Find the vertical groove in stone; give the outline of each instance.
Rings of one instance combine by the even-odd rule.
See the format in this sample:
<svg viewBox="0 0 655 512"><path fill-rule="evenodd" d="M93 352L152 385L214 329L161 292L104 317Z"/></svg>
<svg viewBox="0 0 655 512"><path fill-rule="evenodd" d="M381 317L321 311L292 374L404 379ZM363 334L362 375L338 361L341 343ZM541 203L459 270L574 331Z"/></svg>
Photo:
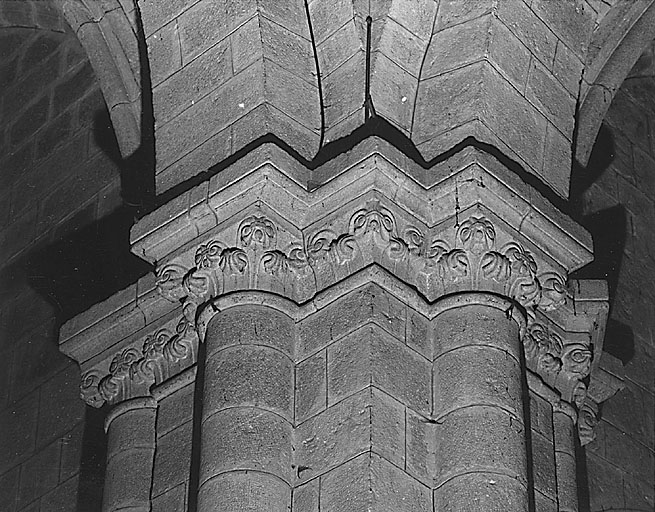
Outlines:
<svg viewBox="0 0 655 512"><path fill-rule="evenodd" d="M556 407L553 412L553 426L554 430L557 491L559 506L558 510L565 512L578 512L577 474L576 469L575 444L577 435L575 414L571 407Z"/></svg>
<svg viewBox="0 0 655 512"><path fill-rule="evenodd" d="M122 403L114 408L106 420L105 429L108 435L107 463L102 511L111 512L127 509L137 512L147 512L151 510L150 497L156 438L156 418L157 408L156 401L151 398L137 398Z"/></svg>
<svg viewBox="0 0 655 512"><path fill-rule="evenodd" d="M435 337L435 357L433 368L434 416L437 420L438 467L435 482L435 509L452 511L479 510L528 511L528 484L525 424L522 405L523 393L522 367L520 363L520 330L522 318L512 313L511 302L484 294L463 294L448 299L443 311L433 321Z"/></svg>
<svg viewBox="0 0 655 512"><path fill-rule="evenodd" d="M212 319L208 327L205 341L207 350L203 396L198 512L256 510L287 511L291 506L291 487L293 480L293 455L292 451L294 367L292 357L294 325L289 317L271 308L252 306L238 306L220 313Z"/></svg>

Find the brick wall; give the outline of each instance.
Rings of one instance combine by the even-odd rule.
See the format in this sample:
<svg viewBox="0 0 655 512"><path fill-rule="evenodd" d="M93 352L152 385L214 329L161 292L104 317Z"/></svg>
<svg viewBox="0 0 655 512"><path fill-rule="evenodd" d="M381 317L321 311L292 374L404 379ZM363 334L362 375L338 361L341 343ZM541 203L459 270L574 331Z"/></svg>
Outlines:
<svg viewBox="0 0 655 512"><path fill-rule="evenodd" d="M597 439L586 448L591 510L607 509L649 511L655 507L655 425L653 419L655 411L655 292L652 284L655 280L655 106L652 99L655 88L655 65L653 49L649 48L637 63L615 98L608 112L596 152L595 165L605 152L609 164L584 194L584 208L595 234L598 258L609 257L606 269L613 287L611 317L606 340L606 349L623 360L626 374L626 387L603 406ZM616 247L616 241L625 238L624 247ZM616 230L611 228L617 223L610 216L622 223Z"/></svg>
<svg viewBox="0 0 655 512"><path fill-rule="evenodd" d="M59 326L66 307L60 297L44 292L49 281L58 278L70 283L76 268L61 266L57 272L50 268L47 262L59 262L66 239L98 219L114 211L121 203L119 195L120 173L110 139L105 134L111 131L103 99L91 67L73 33L29 28L0 28L0 247L0 504L3 511L72 511L88 492L79 478L85 415L85 408L79 397L79 369L58 351L57 340Z"/></svg>

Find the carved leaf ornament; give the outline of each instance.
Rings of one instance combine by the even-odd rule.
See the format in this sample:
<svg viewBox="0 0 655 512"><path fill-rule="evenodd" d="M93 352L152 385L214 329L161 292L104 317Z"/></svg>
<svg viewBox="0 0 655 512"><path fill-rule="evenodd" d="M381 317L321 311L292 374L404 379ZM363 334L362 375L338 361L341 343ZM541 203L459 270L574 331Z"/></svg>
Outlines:
<svg viewBox="0 0 655 512"><path fill-rule="evenodd" d="M373 262L387 267L432 300L449 293L464 291L490 291L514 298L527 309L555 309L566 302L565 278L552 272L539 275L536 261L524 247L512 240L499 247L496 229L490 220L482 216L472 216L462 222L450 237L434 238L414 225L399 226L396 215L378 200L371 200L352 214L343 233L329 226L308 234L303 239L293 238L284 242L277 225L265 216L250 215L239 224L234 246L215 239L200 244L195 251L192 269L173 261L157 269L157 284L160 295L171 301L182 303L184 315L174 332L162 330L145 339L141 351L130 348L114 356L107 375L90 372L83 377L82 394L87 403L98 406L105 402L115 402L164 378L175 365L193 356L197 350L198 336L195 325L198 308L214 297L237 289L263 289L275 291L300 301L308 300L318 291ZM590 360L582 348L570 349L562 347L562 343L533 325L526 342L526 356L540 372L557 373L563 369L581 376L588 372Z"/></svg>

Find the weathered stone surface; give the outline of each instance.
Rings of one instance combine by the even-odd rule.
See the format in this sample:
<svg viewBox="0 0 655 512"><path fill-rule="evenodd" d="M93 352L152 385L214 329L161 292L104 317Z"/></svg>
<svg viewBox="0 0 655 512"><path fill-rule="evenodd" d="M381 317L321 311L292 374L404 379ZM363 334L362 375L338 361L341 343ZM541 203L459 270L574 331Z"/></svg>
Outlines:
<svg viewBox="0 0 655 512"><path fill-rule="evenodd" d="M203 414L207 416L224 409L237 406L254 406L275 411L289 419L293 418L293 380L294 370L292 361L284 354L264 347L245 346L227 348L216 353L207 360Z"/></svg>
<svg viewBox="0 0 655 512"><path fill-rule="evenodd" d="M319 412L323 410L327 405L327 356L326 351L322 351L306 359L296 366L295 379L295 418L296 422L301 422Z"/></svg>
<svg viewBox="0 0 655 512"><path fill-rule="evenodd" d="M199 492L199 510L208 510L214 508L227 512L234 512L267 510L271 512L288 512L291 501L291 490L288 485L278 478L265 473L248 471L241 471L222 474L207 482L202 486Z"/></svg>
<svg viewBox="0 0 655 512"><path fill-rule="evenodd" d="M431 406L429 386L430 379L428 362L372 324L364 327L328 348L328 402L333 403L372 382L403 402L419 411L429 411Z"/></svg>
<svg viewBox="0 0 655 512"><path fill-rule="evenodd" d="M178 486L190 478L191 458L193 441L192 436L192 422L187 422L174 430L158 438L154 460L152 494L157 496Z"/></svg>

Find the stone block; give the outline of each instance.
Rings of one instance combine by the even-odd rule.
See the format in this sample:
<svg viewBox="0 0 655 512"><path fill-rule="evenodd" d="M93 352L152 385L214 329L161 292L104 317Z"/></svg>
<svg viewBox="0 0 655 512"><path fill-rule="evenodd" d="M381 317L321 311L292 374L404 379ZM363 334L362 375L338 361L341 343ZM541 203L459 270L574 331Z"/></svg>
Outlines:
<svg viewBox="0 0 655 512"><path fill-rule="evenodd" d="M260 19L257 17L253 17L230 34L229 38L230 42L232 58L232 66L235 74L239 72L263 57L263 51L262 36L260 26Z"/></svg>
<svg viewBox="0 0 655 512"><path fill-rule="evenodd" d="M337 512L366 511L372 510L373 491L370 485L370 454L367 453L359 456L334 469L321 478L320 501L320 512Z"/></svg>
<svg viewBox="0 0 655 512"><path fill-rule="evenodd" d="M32 40L29 45L24 51L21 62L22 68L29 70L44 60L50 55L56 51L61 43L64 36L55 32L41 31L36 39Z"/></svg>
<svg viewBox="0 0 655 512"><path fill-rule="evenodd" d="M340 66L328 76L324 77L322 81L325 109L325 119L326 127L330 128L361 108L364 101L364 90L361 85L365 80L364 52L357 52L353 57Z"/></svg>
<svg viewBox="0 0 655 512"><path fill-rule="evenodd" d="M434 415L439 416L449 411L474 404L496 405L519 417L522 413L521 367L518 362L505 351L487 347L471 346L457 348L439 356L434 362L433 371L433 389Z"/></svg>
<svg viewBox="0 0 655 512"><path fill-rule="evenodd" d="M0 476L0 499L7 509L7 512L16 512L16 503L18 495L19 483L20 467L18 465L1 475Z"/></svg>
<svg viewBox="0 0 655 512"><path fill-rule="evenodd" d="M326 351L322 351L306 359L297 365L295 373L295 422L301 422L326 408L327 404L327 388L326 384L327 372L327 356Z"/></svg>
<svg viewBox="0 0 655 512"><path fill-rule="evenodd" d="M532 58L530 52L524 44L497 18L492 18L490 29L491 33L489 39L488 55L491 60L517 90L523 92L525 87Z"/></svg>
<svg viewBox="0 0 655 512"><path fill-rule="evenodd" d="M287 315L272 308L261 306L250 305L232 308L215 316L207 327L206 339L212 346L208 351L208 355L222 348L234 345L263 345L277 349L289 355L293 354L294 330L294 322Z"/></svg>
<svg viewBox="0 0 655 512"><path fill-rule="evenodd" d="M332 406L298 426L295 433L296 445L296 459L298 466L307 468L298 474L299 478L306 481L339 465L359 454L370 450L372 430L371 425L371 392L368 388Z"/></svg>
<svg viewBox="0 0 655 512"><path fill-rule="evenodd" d="M648 393L629 380L626 379L624 388L619 391L613 398L603 403L602 414L603 419L608 422L621 431L629 433L638 441L653 449L653 436L655 436L652 426L648 422L648 414L652 419L653 413L653 400L651 395L650 403L648 403Z"/></svg>
<svg viewBox="0 0 655 512"><path fill-rule="evenodd" d="M153 449L135 448L120 453L108 462L105 477L105 484L103 496L103 510L119 510L130 507L147 507L150 500L151 479L142 477L136 478L135 475L152 475ZM130 471L125 470L129 467Z"/></svg>
<svg viewBox="0 0 655 512"><path fill-rule="evenodd" d="M387 19L385 23L378 47L380 52L396 64L412 75L415 79L419 77L424 58L427 42L419 38L404 27L396 22L392 19ZM377 57L376 62L375 69L378 70ZM378 75L377 70L373 74Z"/></svg>
<svg viewBox="0 0 655 512"><path fill-rule="evenodd" d="M552 405L546 400L531 391L529 393L530 425L532 429L538 432L548 440L553 440L553 422Z"/></svg>
<svg viewBox="0 0 655 512"><path fill-rule="evenodd" d="M73 114L69 111L65 111L41 130L39 131L35 151L35 158L38 159L48 156L54 151L57 146L67 139L74 129L72 122Z"/></svg>
<svg viewBox="0 0 655 512"><path fill-rule="evenodd" d="M259 10L259 0L225 0L228 28L232 29L240 25L249 18L257 14Z"/></svg>
<svg viewBox="0 0 655 512"><path fill-rule="evenodd" d="M159 401L157 417L157 436L161 436L186 422L192 420L194 405L194 383L192 382Z"/></svg>
<svg viewBox="0 0 655 512"><path fill-rule="evenodd" d="M375 388L371 388L370 402L371 426L371 451L399 467L405 467L405 448L406 444L405 435L405 407L400 403L385 393Z"/></svg>
<svg viewBox="0 0 655 512"><path fill-rule="evenodd" d="M163 192L184 181L187 180L208 169L213 165L220 162L229 156L232 151L232 146L231 129L228 127L208 139L199 146L193 151L174 163L166 169L162 169L156 176L156 189L158 194Z"/></svg>
<svg viewBox="0 0 655 512"><path fill-rule="evenodd" d="M435 15L437 11L437 4L431 0L420 0L416 1L412 0L397 0L392 2L389 11L389 17L391 18L422 40L428 41L430 38L434 22Z"/></svg>
<svg viewBox="0 0 655 512"><path fill-rule="evenodd" d="M466 474L447 482L442 486L434 491L434 498L435 510L453 511L458 510L528 510L528 494L524 483L505 475L493 473L476 472L470 474Z"/></svg>
<svg viewBox="0 0 655 512"><path fill-rule="evenodd" d="M558 39L543 21L521 0L509 0L498 3L497 15L503 22L528 48L542 63L550 69L554 58Z"/></svg>
<svg viewBox="0 0 655 512"><path fill-rule="evenodd" d="M533 476L535 488L543 494L552 499L557 499L558 492L555 459L555 449L552 443L539 434L533 432L531 437L532 445Z"/></svg>
<svg viewBox="0 0 655 512"><path fill-rule="evenodd" d="M67 73L67 77L56 86L53 99L53 112L55 115L74 103L81 97L85 95L87 91L96 86L96 77L91 64L87 62L75 70Z"/></svg>
<svg viewBox="0 0 655 512"><path fill-rule="evenodd" d="M258 7L260 11L265 17L303 37L309 40L309 22L306 11L305 4L302 0L293 0L286 2L280 2L276 0L259 0Z"/></svg>
<svg viewBox="0 0 655 512"><path fill-rule="evenodd" d="M641 510L646 510L655 509L655 491L652 480L649 481L645 478L624 478L624 487L625 505L626 509Z"/></svg>
<svg viewBox="0 0 655 512"><path fill-rule="evenodd" d="M275 63L265 60L265 95L267 100L278 109L303 126L317 133L321 126L320 103L318 87L276 65Z"/></svg>
<svg viewBox="0 0 655 512"><path fill-rule="evenodd" d="M541 493L539 491L535 491L535 512L558 512L557 502L545 496Z"/></svg>
<svg viewBox="0 0 655 512"><path fill-rule="evenodd" d="M503 312L485 306L471 305L445 311L437 316L432 322L434 333L434 353L437 358L441 354L459 347L479 345L493 347L509 353L518 362L520 353L518 327L514 321L507 318Z"/></svg>
<svg viewBox="0 0 655 512"><path fill-rule="evenodd" d="M3 102L3 116L8 119L16 119L28 107L36 101L48 96L60 73L60 61L61 57L60 53L55 53L41 63L36 65L32 68L22 68L20 73L17 78L18 83L14 88L11 95L12 100Z"/></svg>
<svg viewBox="0 0 655 512"><path fill-rule="evenodd" d="M124 452L136 450L149 450L154 449L156 432L154 431L156 410L152 408L129 409L114 418L109 425L108 431L107 456L108 461Z"/></svg>
<svg viewBox="0 0 655 512"><path fill-rule="evenodd" d="M270 512L288 512L291 504L291 490L289 486L277 477L260 472L246 471L239 471L220 475L202 485L199 492L199 509L211 507L226 512L242 512L246 510L266 510Z"/></svg>
<svg viewBox="0 0 655 512"><path fill-rule="evenodd" d="M269 59L293 74L315 85L315 81L312 77L316 76L316 67L311 42L306 38L298 35L277 24L262 17L260 21L261 38L265 58Z"/></svg>
<svg viewBox="0 0 655 512"><path fill-rule="evenodd" d="M446 0L440 3L437 15L437 20L436 27L440 30L446 27L464 23L467 21L480 17L491 12L495 2L488 0L471 0L464 2L457 0Z"/></svg>
<svg viewBox="0 0 655 512"><path fill-rule="evenodd" d="M655 474L655 454L633 438L630 434L621 431L608 424L605 429L605 455L607 459L627 473L637 476L645 474Z"/></svg>
<svg viewBox="0 0 655 512"><path fill-rule="evenodd" d="M571 141L564 136L557 128L549 123L546 123L546 130L543 169L541 173L541 178L555 190L561 197L568 197L569 191L570 176L572 164L572 150Z"/></svg>
<svg viewBox="0 0 655 512"><path fill-rule="evenodd" d="M519 419L512 417L502 410L494 407L472 406L449 414L439 425L437 431L438 441L438 472L436 480L439 485L459 475L469 472L491 470L497 471L524 479L526 463L525 438L524 426Z"/></svg>
<svg viewBox="0 0 655 512"><path fill-rule="evenodd" d="M650 151L649 126L649 122L647 112L623 91L619 90L614 97L612 101L612 107L607 112L604 122L617 129L633 144L640 146L645 151Z"/></svg>
<svg viewBox="0 0 655 512"><path fill-rule="evenodd" d="M424 316L408 307L407 311L406 344L430 360L433 360L432 351L433 344L432 339L432 331L430 321Z"/></svg>
<svg viewBox="0 0 655 512"><path fill-rule="evenodd" d="M320 479L316 478L306 484L293 488L292 510L295 512L319 512Z"/></svg>
<svg viewBox="0 0 655 512"><path fill-rule="evenodd" d="M163 169L193 150L223 128L248 112L265 100L263 79L263 61L258 61L233 77L226 83L187 109L173 120L162 126L158 130L158 138L156 142L158 168ZM216 123L217 118L223 123Z"/></svg>
<svg viewBox="0 0 655 512"><path fill-rule="evenodd" d="M560 41L558 41L555 57L552 70L553 74L568 91L573 97L578 97L580 88L580 82L582 78L583 70L584 66L581 60L565 45Z"/></svg>
<svg viewBox="0 0 655 512"><path fill-rule="evenodd" d="M196 0L139 0L139 7L146 37L151 35L163 26L177 18L182 12L189 8L192 4L196 3Z"/></svg>
<svg viewBox="0 0 655 512"><path fill-rule="evenodd" d="M318 58L322 77L326 77L349 59L362 50L362 45L358 31L354 21L348 21L334 33L321 42L317 47Z"/></svg>
<svg viewBox="0 0 655 512"><path fill-rule="evenodd" d="M590 496L590 510L601 510L604 508L614 508L618 510L625 508L625 503L623 491L623 473L620 469L604 460L593 455L587 455L587 467Z"/></svg>
<svg viewBox="0 0 655 512"><path fill-rule="evenodd" d="M485 57L489 45L492 19L492 15L485 15L457 25L442 29L434 34L426 53L420 78L424 80L447 73L471 63L479 61ZM451 100L450 95L443 99Z"/></svg>
<svg viewBox="0 0 655 512"><path fill-rule="evenodd" d="M432 493L430 488L422 484L383 458L372 454L371 459L370 480L373 491L373 510L381 512L391 510L399 512L433 512Z"/></svg>
<svg viewBox="0 0 655 512"><path fill-rule="evenodd" d="M418 82L416 78L383 54L379 54L375 61L374 76L384 76L385 80L373 80L371 87L371 93L377 113L388 119L406 133L410 133L412 126L412 120L414 109L414 104Z"/></svg>
<svg viewBox="0 0 655 512"><path fill-rule="evenodd" d="M435 135L448 131L478 117L480 109L484 77L482 64L473 64L421 82L418 90L416 102L416 111L412 139L417 145L434 138ZM424 158L429 159L437 155L423 154Z"/></svg>
<svg viewBox="0 0 655 512"><path fill-rule="evenodd" d="M276 414L256 408L233 408L219 412L204 420L202 426L202 439L203 453L201 463L201 483L221 473L238 470L261 471L272 474L289 483L293 481L294 475L292 456L292 425Z"/></svg>
<svg viewBox="0 0 655 512"><path fill-rule="evenodd" d="M51 322L45 321L33 330L18 337L19 341L14 352L12 383L11 388L11 395L13 399L20 398L49 379L70 362L58 352L56 345L52 343L53 329ZM24 318L30 318L31 307L25 302L24 314L14 315L14 321L18 321ZM34 306L48 307L44 303L34 296ZM24 323L21 327L25 327Z"/></svg>
<svg viewBox="0 0 655 512"><path fill-rule="evenodd" d="M163 493L152 500L152 512L177 512L186 510L186 483L183 483L172 489Z"/></svg>
<svg viewBox="0 0 655 512"><path fill-rule="evenodd" d="M270 348L253 346L228 347L212 355L206 363L204 405L203 412L204 417L224 409L237 406L253 406L275 411L291 421L293 417L294 367L288 356Z"/></svg>
<svg viewBox="0 0 655 512"><path fill-rule="evenodd" d="M571 137L573 132L574 119L576 104L575 98L552 76L551 72L538 62L533 60L531 64L526 90L526 95L527 99L537 106L542 113L565 135Z"/></svg>
<svg viewBox="0 0 655 512"><path fill-rule="evenodd" d="M171 22L166 25L148 37L147 41L152 85L156 86L162 81L178 70L182 64L181 49L178 26L176 22Z"/></svg>
<svg viewBox="0 0 655 512"><path fill-rule="evenodd" d="M488 91L493 92L487 98L485 121L491 129L500 139L504 143L522 159L534 169L538 171L542 167L543 157L543 142L545 138L548 123L545 117L494 70L487 66L486 73L486 86ZM521 119L520 125L513 121L517 119ZM560 189L566 184L558 184Z"/></svg>
<svg viewBox="0 0 655 512"><path fill-rule="evenodd" d="M364 454L335 469L321 479L321 511L332 512L361 511L381 512L386 510L427 512L433 510L431 493L429 489L384 459L372 454Z"/></svg>
<svg viewBox="0 0 655 512"><path fill-rule="evenodd" d="M430 419L418 414L408 408L406 411L406 471L414 477L428 485L432 486L437 470L437 424Z"/></svg>
<svg viewBox="0 0 655 512"><path fill-rule="evenodd" d="M191 421L160 437L157 442L154 460L152 494L156 496L177 487L190 478L192 445L193 439L192 431L193 425Z"/></svg>
<svg viewBox="0 0 655 512"><path fill-rule="evenodd" d="M228 35L227 25L227 15L225 1L201 0L179 16L177 20L182 53L182 61L184 65L200 54Z"/></svg>
<svg viewBox="0 0 655 512"><path fill-rule="evenodd" d="M79 423L70 431L62 436L61 441L61 461L59 475L59 482L61 483L71 478L75 475L80 472L80 468L83 445L84 430L85 426L84 423Z"/></svg>
<svg viewBox="0 0 655 512"><path fill-rule="evenodd" d="M352 2L348 0L313 0L309 5L310 20L312 25L314 37L317 44L321 44L324 40L348 22L353 19L355 13Z"/></svg>
<svg viewBox="0 0 655 512"><path fill-rule="evenodd" d="M32 502L56 487L59 481L60 458L61 450L61 442L57 440L44 448L33 456L21 466L21 472L17 503L19 509Z"/></svg>
<svg viewBox="0 0 655 512"><path fill-rule="evenodd" d="M229 41L223 40L185 66L166 80L153 88L153 103L156 126L163 125L176 115L193 105L208 93L224 83L232 76L230 48Z"/></svg>
<svg viewBox="0 0 655 512"><path fill-rule="evenodd" d="M14 147L19 145L34 133L45 122L48 117L49 111L49 97L43 97L35 103L21 114L11 127L10 144Z"/></svg>
<svg viewBox="0 0 655 512"><path fill-rule="evenodd" d="M593 10L586 3L575 0L564 0L557 2L552 2L548 0L536 0L531 3L532 9L546 24L579 58L584 59L590 42L596 16Z"/></svg>
<svg viewBox="0 0 655 512"><path fill-rule="evenodd" d="M429 363L417 354L375 325L369 325L360 329L328 348L328 402L332 403L372 383L378 386L395 398L418 411L430 411L431 403Z"/></svg>
<svg viewBox="0 0 655 512"><path fill-rule="evenodd" d="M59 485L53 490L41 498L39 512L64 512L76 506L80 484L79 479L79 475L75 475Z"/></svg>

